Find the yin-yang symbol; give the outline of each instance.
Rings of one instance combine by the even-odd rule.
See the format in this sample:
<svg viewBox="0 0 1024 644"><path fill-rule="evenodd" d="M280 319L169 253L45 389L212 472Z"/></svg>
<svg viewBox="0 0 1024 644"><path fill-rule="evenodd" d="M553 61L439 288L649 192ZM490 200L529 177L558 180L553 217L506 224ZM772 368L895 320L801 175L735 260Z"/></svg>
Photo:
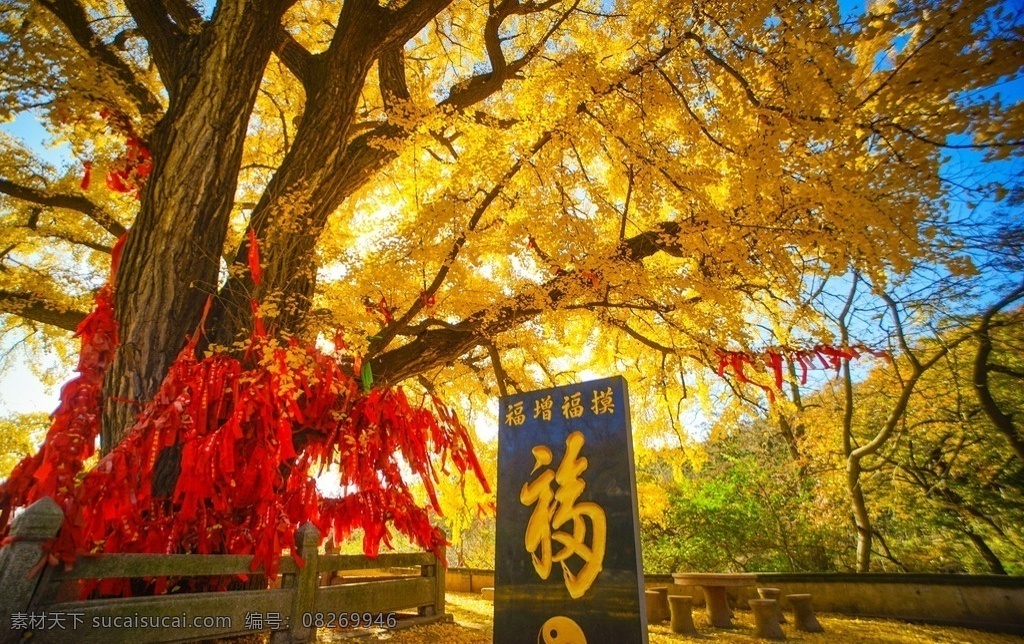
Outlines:
<svg viewBox="0 0 1024 644"><path fill-rule="evenodd" d="M557 616L549 619L544 623L538 636L538 644L586 644L586 639L584 633L577 623L568 617L561 616Z"/></svg>

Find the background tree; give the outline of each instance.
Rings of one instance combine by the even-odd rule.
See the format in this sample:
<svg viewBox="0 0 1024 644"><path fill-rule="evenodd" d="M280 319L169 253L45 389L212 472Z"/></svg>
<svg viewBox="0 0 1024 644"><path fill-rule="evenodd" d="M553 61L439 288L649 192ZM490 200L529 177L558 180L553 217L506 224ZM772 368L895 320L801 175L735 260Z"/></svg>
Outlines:
<svg viewBox="0 0 1024 644"><path fill-rule="evenodd" d="M763 392L750 385L735 384L741 395L730 395L732 410L719 406L720 418L706 438L689 446L693 457L681 461L675 448L652 453L643 460L639 471L645 564L653 571L705 570L728 571L864 571L860 558L867 546L871 571L1018 574L1021 557L1021 468L1012 447L984 412L972 386L980 315L944 321L937 339L915 324L904 327L919 359L942 355L909 386L915 368L895 347L893 362L882 359L856 364L849 380L841 373L802 393L803 406L793 418L805 428L797 444L800 457L795 459ZM1020 361L1020 308L992 318L993 364L1012 365ZM859 458L856 483L865 520L855 517L849 485L849 452L877 438L895 416L896 422L878 449ZM997 390L1001 407L1014 414L1019 408L1019 389L1011 386ZM870 296L861 298L851 317L885 311L888 304ZM924 315L919 301L912 317L935 324L939 318ZM947 304L956 299L933 303L940 310ZM893 415L902 400L903 412Z"/></svg>
<svg viewBox="0 0 1024 644"><path fill-rule="evenodd" d="M852 559L846 527L847 503L841 488L827 490L831 478L814 470L826 468L820 460L812 465L791 460L787 444L769 418L760 418L721 432L707 440L705 457L687 463L673 476L666 468L649 466L640 472L641 479L658 478L660 488L667 491L667 503L652 513L647 490L641 492L641 504L649 510L641 513L645 569L651 572L667 573L683 571L779 571L783 572L847 570ZM662 465L668 461L665 454L654 462Z"/></svg>
<svg viewBox="0 0 1024 644"><path fill-rule="evenodd" d="M43 438L48 422L46 415L41 413L15 415L0 419L0 476L7 477L20 460L33 452L36 446Z"/></svg>

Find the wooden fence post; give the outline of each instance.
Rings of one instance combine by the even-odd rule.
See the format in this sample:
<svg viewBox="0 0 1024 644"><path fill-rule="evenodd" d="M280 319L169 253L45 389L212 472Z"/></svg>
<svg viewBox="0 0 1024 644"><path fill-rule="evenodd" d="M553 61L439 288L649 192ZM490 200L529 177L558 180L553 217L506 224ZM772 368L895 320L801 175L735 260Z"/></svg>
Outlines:
<svg viewBox="0 0 1024 644"><path fill-rule="evenodd" d="M37 565L41 564L48 555L49 545L57 534L64 519L63 512L53 499L45 497L35 502L16 517L11 528L8 545L0 550L0 632L12 635L15 642L25 631L14 629L14 615L25 615L41 576L40 571L30 574ZM2 636L0 641L7 642L9 637Z"/></svg>
<svg viewBox="0 0 1024 644"><path fill-rule="evenodd" d="M446 548L443 544L440 548L440 557L435 556L435 564L421 567L421 576L427 577L434 576L434 605L419 607L417 612L421 616L443 615L445 611L445 576L447 567L445 559L446 557ZM446 540L446 533L441 529L442 538Z"/></svg>
<svg viewBox="0 0 1024 644"><path fill-rule="evenodd" d="M275 631L271 640L272 644L298 644L310 641L315 635L315 619L311 620L309 615L314 611L317 588L319 582L318 559L319 531L312 523L307 522L296 531L296 546L298 554L306 564L293 578L293 598L287 630Z"/></svg>
<svg viewBox="0 0 1024 644"><path fill-rule="evenodd" d="M320 586L330 586L333 584L334 580L340 577L339 571L321 572L320 579ZM327 538L324 544L324 555L338 555L340 549L335 543L333 536Z"/></svg>

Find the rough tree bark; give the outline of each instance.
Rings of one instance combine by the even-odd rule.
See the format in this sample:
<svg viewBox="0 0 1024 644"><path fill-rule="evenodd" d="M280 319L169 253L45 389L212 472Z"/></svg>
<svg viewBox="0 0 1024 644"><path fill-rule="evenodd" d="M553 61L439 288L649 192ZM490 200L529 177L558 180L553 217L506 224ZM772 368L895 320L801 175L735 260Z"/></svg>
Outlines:
<svg viewBox="0 0 1024 644"><path fill-rule="evenodd" d="M363 145L348 154L348 133L368 69L385 48L406 42L451 0L415 0L392 12L368 0L345 2L330 49L314 58L281 33L280 17L295 0L262 3L222 2L210 22L190 36L145 3L132 13L154 49L154 57L170 90L170 105L148 140L154 167L142 195L140 212L128 237L121 265L116 312L120 328L120 344L104 388L108 394L104 417L103 445L114 446L131 423L138 403L150 400L188 333L194 332L206 299L217 292L217 279L248 121L270 52L277 51L307 86L307 108L294 144L253 212L251 225L264 242L264 282L257 293L249 277L232 280L216 298L217 308L205 330L209 338L229 341L250 322L249 299L274 291L285 292L299 304L291 315L274 321L279 329L292 330L302 322L314 284L313 249L328 215L385 160L376 154L367 159ZM302 199L305 194L310 207L284 218L282 204Z"/></svg>
<svg viewBox="0 0 1024 644"><path fill-rule="evenodd" d="M116 311L121 341L105 382L106 399L102 443L107 448L115 444L131 424L137 404L150 400L167 370L195 325L207 297L214 291L236 185L248 120L283 11L295 0L254 3L240 1L219 3L216 13L198 36L186 37L172 22L150 21L143 10L135 17L150 42L163 42L173 50L161 72L169 89L170 105L147 140L154 166L141 196L140 210L126 242L118 275Z"/></svg>

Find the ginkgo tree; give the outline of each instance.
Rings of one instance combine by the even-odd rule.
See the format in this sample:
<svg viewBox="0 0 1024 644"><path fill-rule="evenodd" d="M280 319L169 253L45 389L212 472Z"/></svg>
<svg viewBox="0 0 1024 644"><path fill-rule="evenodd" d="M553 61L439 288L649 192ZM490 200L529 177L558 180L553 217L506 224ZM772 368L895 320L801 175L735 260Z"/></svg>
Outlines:
<svg viewBox="0 0 1024 644"><path fill-rule="evenodd" d="M451 456L460 471L474 466L467 433L440 400L460 392L528 387L583 363L614 369L624 358L664 373L665 404L687 384L680 371L716 361L715 350L756 351L763 337L749 321L756 304L800 300L810 274L841 274L853 269L878 278L935 254L929 241L944 235L942 151L971 146L997 159L1021 151L1022 112L987 89L1021 73L1021 15L994 2L885 2L845 19L836 3L547 0L148 1L16 0L0 11L0 115L34 114L76 160L57 169L8 136L0 162L0 305L7 331L24 324L74 330L93 345L78 382L94 416L67 416L83 436L102 425L101 473L139 456L149 480L138 483L167 504L146 514L178 548L208 550L207 536L182 529L174 514L246 514L208 499L184 471L204 462L234 481L242 462L264 459L259 479L276 501L236 497L281 538L318 505L308 478L290 475L317 462L352 466L347 476L378 490L378 496L348 495L359 521L332 516L335 529L393 521L435 546L404 492L375 511L386 490L404 488L396 452L426 480L436 477L427 444ZM127 528L101 547L157 548ZM358 478L357 448L369 441L377 460ZM93 517L98 530L124 507ZM253 548L220 536L221 550ZM425 391L434 401L429 413L415 403ZM120 261L103 291L110 254ZM92 489L97 500L114 494L109 484ZM98 291L100 307L86 318Z"/></svg>

